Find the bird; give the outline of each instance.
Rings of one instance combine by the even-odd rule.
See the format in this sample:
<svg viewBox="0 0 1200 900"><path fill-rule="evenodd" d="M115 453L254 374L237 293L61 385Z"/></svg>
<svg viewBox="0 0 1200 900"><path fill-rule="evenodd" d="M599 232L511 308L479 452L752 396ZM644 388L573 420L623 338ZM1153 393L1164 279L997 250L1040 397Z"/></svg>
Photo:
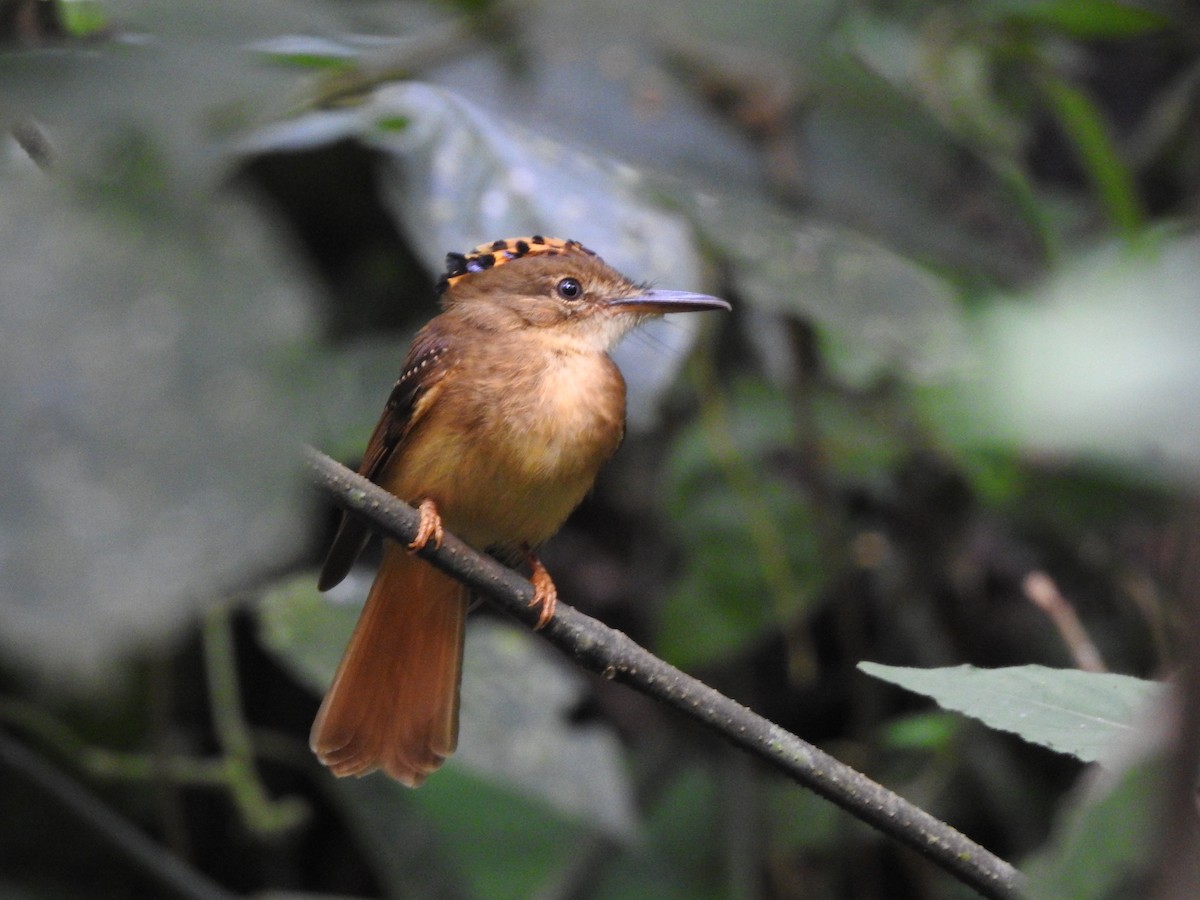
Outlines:
<svg viewBox="0 0 1200 900"><path fill-rule="evenodd" d="M558 595L553 580L536 554L590 490L598 472L623 441L626 385L609 352L623 335L648 318L676 312L730 309L728 302L708 295L656 289L630 280L577 241L534 235L484 243L466 253L450 253L437 287L442 311L417 332L357 471L420 511L419 529L411 544L384 539L381 563L347 647L311 729L310 745L319 760L337 776L363 775L378 769L410 788L421 785L456 748L463 644L470 594L460 583L414 554L431 542L438 547L447 529L472 546L510 563L528 562L540 630L553 618ZM322 592L343 581L371 536L370 527L353 513L344 513L317 581Z"/></svg>

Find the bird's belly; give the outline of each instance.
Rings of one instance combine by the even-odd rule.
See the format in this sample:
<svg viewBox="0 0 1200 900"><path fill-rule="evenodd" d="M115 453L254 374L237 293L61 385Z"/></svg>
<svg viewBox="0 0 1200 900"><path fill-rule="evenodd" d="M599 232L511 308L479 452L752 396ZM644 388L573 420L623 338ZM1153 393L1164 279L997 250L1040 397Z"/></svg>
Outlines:
<svg viewBox="0 0 1200 900"><path fill-rule="evenodd" d="M446 527L477 548L539 545L552 535L588 492L601 465L614 453L623 435L624 391L582 395L572 385L580 383L579 372L566 371L561 378L545 378L539 389L519 398L508 396L452 423L440 420L436 410L418 428L387 487L413 504L428 498L436 503Z"/></svg>

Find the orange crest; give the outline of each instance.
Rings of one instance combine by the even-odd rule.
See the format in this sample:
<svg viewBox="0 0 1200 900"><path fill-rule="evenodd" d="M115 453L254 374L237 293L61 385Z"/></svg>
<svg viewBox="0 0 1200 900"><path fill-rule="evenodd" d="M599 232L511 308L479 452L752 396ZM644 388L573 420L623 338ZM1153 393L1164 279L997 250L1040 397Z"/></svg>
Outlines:
<svg viewBox="0 0 1200 900"><path fill-rule="evenodd" d="M454 286L461 279L519 258L538 255L580 254L592 257L597 255L576 241L534 235L529 237L513 238L482 244L465 254L451 252L447 254L446 261L447 270L438 282L436 289L439 294Z"/></svg>

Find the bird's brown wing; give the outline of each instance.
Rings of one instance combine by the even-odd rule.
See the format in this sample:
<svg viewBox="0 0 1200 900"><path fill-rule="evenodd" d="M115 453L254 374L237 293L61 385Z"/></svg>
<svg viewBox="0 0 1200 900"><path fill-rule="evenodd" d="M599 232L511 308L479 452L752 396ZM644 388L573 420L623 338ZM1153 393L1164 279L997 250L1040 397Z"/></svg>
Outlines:
<svg viewBox="0 0 1200 900"><path fill-rule="evenodd" d="M441 383L453 366L451 346L444 336L430 329L423 329L413 341L403 368L368 443L357 473L377 483L411 430L429 408ZM342 581L351 568L370 537L370 528L351 512L346 512L328 552L318 580L318 588L324 592Z"/></svg>

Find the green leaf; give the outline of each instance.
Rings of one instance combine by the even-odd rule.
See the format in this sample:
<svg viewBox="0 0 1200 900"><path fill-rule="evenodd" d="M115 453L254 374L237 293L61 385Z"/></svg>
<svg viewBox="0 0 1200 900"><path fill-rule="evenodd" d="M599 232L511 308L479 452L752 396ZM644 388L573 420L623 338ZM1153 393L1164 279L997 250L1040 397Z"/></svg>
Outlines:
<svg viewBox="0 0 1200 900"><path fill-rule="evenodd" d="M1129 897L1150 895L1148 880L1162 844L1161 826L1165 779L1160 758L1141 759L1119 773L1113 783L1097 784L1095 778L1087 780L1084 791L1077 791L1056 826L1054 835L1037 857L1022 867L1030 877L1025 894L1032 900L1057 900L1068 897L1074 900L1122 900Z"/></svg>
<svg viewBox="0 0 1200 900"><path fill-rule="evenodd" d="M872 240L850 230L789 214L770 204L741 196L705 194L694 197L687 209L708 242L727 262L738 294L760 311L795 315L816 325L828 360L839 377L854 384L866 383L886 373L896 373L918 382L934 379L964 364L969 355L962 314L950 284Z"/></svg>
<svg viewBox="0 0 1200 900"><path fill-rule="evenodd" d="M1064 131L1074 144L1081 163L1095 184L1111 220L1127 236L1132 236L1140 227L1144 219L1134 174L1122 159L1103 115L1086 93L1061 79L1046 76L1039 82Z"/></svg>
<svg viewBox="0 0 1200 900"><path fill-rule="evenodd" d="M1039 666L1029 666L987 670L967 666L933 669L916 669L861 662L858 668L870 675L935 699L942 707L969 715L996 729L1014 733L1029 741L1092 763L1100 760L1119 738L1136 736L1134 717L1140 707L1162 693L1163 685L1123 675L1052 669Z"/></svg>
<svg viewBox="0 0 1200 900"><path fill-rule="evenodd" d="M367 586L366 580L355 573L325 597L317 590L315 573L305 573L278 583L262 596L256 608L260 640L300 681L317 693L323 693L330 683L360 612L361 600Z"/></svg>
<svg viewBox="0 0 1200 900"><path fill-rule="evenodd" d="M992 5L992 13L997 12L1010 20L1061 31L1078 38L1097 39L1132 37L1165 28L1172 24L1169 17L1143 6L1106 0L1002 0Z"/></svg>
<svg viewBox="0 0 1200 900"><path fill-rule="evenodd" d="M354 68L362 49L340 41L303 35L284 35L257 42L247 48L262 54L270 60L277 63L306 69L333 70L340 71Z"/></svg>
<svg viewBox="0 0 1200 900"><path fill-rule="evenodd" d="M419 792L412 792L377 774L361 780L338 780L335 786L380 874L398 894L414 890L408 872L416 867L425 879L438 877L427 864L415 865L411 849L398 855L395 848L421 847L420 855L434 854L444 862L437 870L467 882L476 896L519 898L534 895L550 874L569 863L576 842L597 834L622 843L632 838L636 817L619 744L609 728L595 724L574 725L569 719L585 688L584 680L569 664L523 630L484 619L471 619L465 650L459 750ZM317 693L325 691L358 615L368 580L357 573L324 596L317 592L311 572L282 583L262 597L257 609L262 644ZM430 887L421 893L446 893Z"/></svg>
<svg viewBox="0 0 1200 900"><path fill-rule="evenodd" d="M901 750L921 750L935 753L945 751L959 735L962 729L962 719L942 712L930 712L907 716L888 722L882 736L884 744L890 749Z"/></svg>
<svg viewBox="0 0 1200 900"><path fill-rule="evenodd" d="M578 846L592 836L579 822L564 819L542 804L479 777L462 768L449 765L416 792L377 774L359 779L329 779L331 793L342 809L342 816L388 896L522 898L534 896L563 869L569 866Z"/></svg>
<svg viewBox="0 0 1200 900"><path fill-rule="evenodd" d="M538 895L559 871L568 868L579 845L595 835L580 819L565 817L552 808L547 809L540 797L515 793L509 788L473 774L465 769L448 768L438 773L409 800L421 809L435 829L441 845L453 861L455 874L466 881L471 889L468 896L518 900ZM402 874L395 896L412 894ZM372 776L377 787L383 776Z"/></svg>
<svg viewBox="0 0 1200 900"><path fill-rule="evenodd" d="M469 621L464 658L459 749L455 758L457 764L555 810L559 816L619 841L632 840L636 826L636 811L621 744L612 728L603 721L574 722L572 717L590 695L587 680L570 661L522 628L480 616Z"/></svg>
<svg viewBox="0 0 1200 900"><path fill-rule="evenodd" d="M782 778L772 778L766 781L769 789L765 797L768 822L767 834L775 853L782 855L806 851L810 853L834 853L846 840L846 815L836 805L810 791Z"/></svg>
<svg viewBox="0 0 1200 900"><path fill-rule="evenodd" d="M589 890L589 894L601 899L652 898L657 900L715 900L729 896L727 882L722 871L723 847L721 840L722 813L717 792L718 783L711 772L699 767L686 765L672 773L642 828L639 841L604 867Z"/></svg>
<svg viewBox="0 0 1200 900"><path fill-rule="evenodd" d="M80 38L98 33L108 26L108 19L104 5L100 0L59 0L56 4L60 21L67 32L74 37Z"/></svg>

